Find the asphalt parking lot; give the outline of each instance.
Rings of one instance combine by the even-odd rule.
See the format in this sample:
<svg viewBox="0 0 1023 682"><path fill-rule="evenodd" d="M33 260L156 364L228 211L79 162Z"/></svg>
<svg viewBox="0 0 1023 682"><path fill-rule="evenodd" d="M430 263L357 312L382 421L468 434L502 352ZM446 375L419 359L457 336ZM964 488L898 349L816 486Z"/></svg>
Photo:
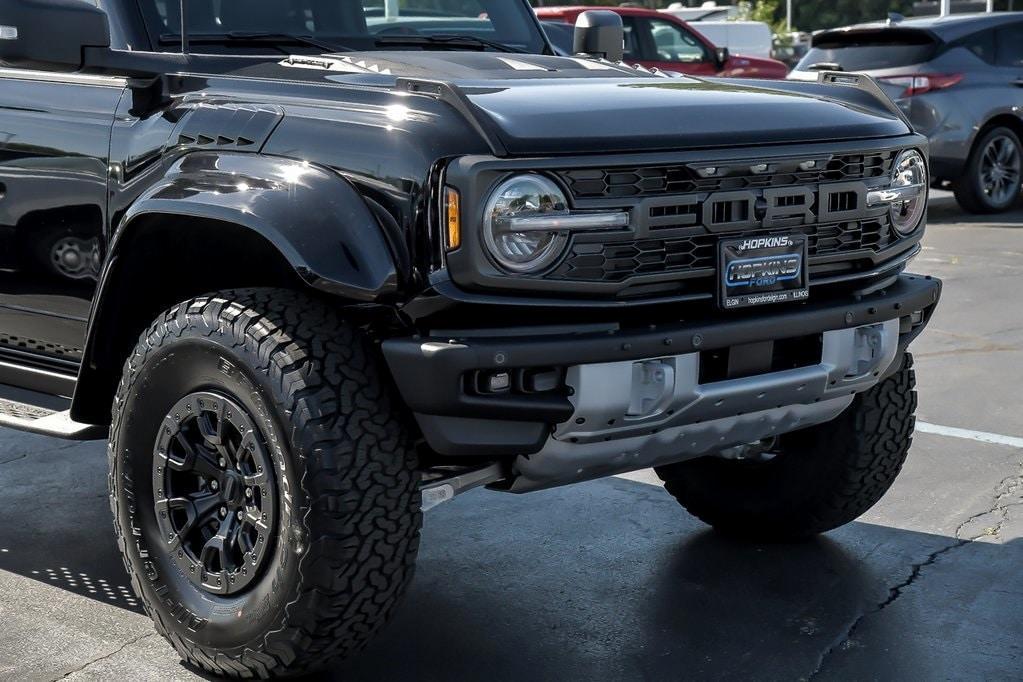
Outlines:
<svg viewBox="0 0 1023 682"><path fill-rule="evenodd" d="M419 571L408 599L395 621L361 658L333 671L323 679L422 680L928 679L1023 679L1023 419L1019 388L1023 383L1023 208L993 219L964 218L943 193L932 201L930 230L914 269L944 278L945 298L930 328L914 346L920 395L920 427L905 471L884 501L859 521L808 544L750 546L722 539L688 516L645 473L522 497L475 491L428 513ZM3 430L0 434L0 680L199 680L154 632L131 592L113 539L107 501L105 443L73 444Z"/></svg>

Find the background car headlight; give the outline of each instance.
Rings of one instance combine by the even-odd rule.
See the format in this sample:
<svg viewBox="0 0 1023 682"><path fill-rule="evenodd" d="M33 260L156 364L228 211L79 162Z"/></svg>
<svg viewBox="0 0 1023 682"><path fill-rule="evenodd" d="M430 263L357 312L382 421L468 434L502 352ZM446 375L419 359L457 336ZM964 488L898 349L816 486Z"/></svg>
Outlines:
<svg viewBox="0 0 1023 682"><path fill-rule="evenodd" d="M559 256L567 239L564 233L551 228L555 225L541 221L527 219L569 217L566 196L552 180L542 176L530 174L514 177L502 183L494 192L486 206L483 225L484 241L489 252L501 267L513 272L535 272L547 266Z"/></svg>
<svg viewBox="0 0 1023 682"><path fill-rule="evenodd" d="M927 205L928 173L923 156L917 150L904 150L897 158L893 167L891 183L889 190L891 194L890 215L894 229L904 235L912 233L920 224Z"/></svg>

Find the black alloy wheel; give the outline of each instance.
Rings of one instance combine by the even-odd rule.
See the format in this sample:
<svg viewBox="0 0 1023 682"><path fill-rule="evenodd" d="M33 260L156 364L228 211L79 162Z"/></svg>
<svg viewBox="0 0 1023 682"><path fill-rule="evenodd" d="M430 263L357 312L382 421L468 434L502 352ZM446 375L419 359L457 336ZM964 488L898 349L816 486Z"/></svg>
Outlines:
<svg viewBox="0 0 1023 682"><path fill-rule="evenodd" d="M210 392L196 392L181 398L165 418L154 448L153 480L158 525L179 568L196 585L210 593L224 595L241 593L260 573L270 553L268 547L274 535L277 513L273 467L265 443L252 418L242 406L225 396Z"/></svg>

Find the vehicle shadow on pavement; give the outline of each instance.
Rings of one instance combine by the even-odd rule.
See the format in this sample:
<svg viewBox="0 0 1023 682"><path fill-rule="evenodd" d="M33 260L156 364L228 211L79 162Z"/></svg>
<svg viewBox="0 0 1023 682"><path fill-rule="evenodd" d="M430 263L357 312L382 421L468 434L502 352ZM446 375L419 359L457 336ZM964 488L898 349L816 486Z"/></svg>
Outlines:
<svg viewBox="0 0 1023 682"><path fill-rule="evenodd" d="M953 656L971 665L954 646L941 643L949 628L962 630L987 589L1023 564L1023 544L958 543L952 538L858 522L808 543L771 545L740 543L717 535L683 512L662 488L617 478L521 496L475 491L427 513L418 575L394 621L360 657L312 679L448 680L595 679L791 679L811 677L826 662L843 661L842 672L865 678L921 677L921 666L931 666L939 678ZM3 435L0 444L0 572L14 573L134 612L139 610L114 543L107 502L105 444L63 445L41 438ZM1023 631L1023 587L1017 583L984 612L991 628L968 630L975 655L991 657L990 649L1002 647L1012 664L1014 634ZM921 623L941 631L930 640Z"/></svg>
<svg viewBox="0 0 1023 682"><path fill-rule="evenodd" d="M979 617L979 626L971 626L973 600L1023 560L1023 544L959 543L953 538L858 522L808 543L759 545L724 539L684 513L661 488L625 480L612 479L521 497L473 492L428 516L419 571L410 595L391 626L358 658L317 679L458 680L535 680L806 679L838 662L862 679L927 679L919 673L929 668L936 679L960 664L966 678L977 657L986 658L973 670L1018 670L1020 652L1013 633L1023 631L1023 584ZM970 651L938 641L955 628L968 636ZM923 592L917 581L924 571L937 589ZM989 649L1002 651L1004 658L992 665ZM1001 620L1005 630L986 630L992 620Z"/></svg>
<svg viewBox="0 0 1023 682"><path fill-rule="evenodd" d="M3 429L0 438L0 569L44 582L92 599L140 613L142 609L131 589L114 537L107 491L106 442L69 443Z"/></svg>

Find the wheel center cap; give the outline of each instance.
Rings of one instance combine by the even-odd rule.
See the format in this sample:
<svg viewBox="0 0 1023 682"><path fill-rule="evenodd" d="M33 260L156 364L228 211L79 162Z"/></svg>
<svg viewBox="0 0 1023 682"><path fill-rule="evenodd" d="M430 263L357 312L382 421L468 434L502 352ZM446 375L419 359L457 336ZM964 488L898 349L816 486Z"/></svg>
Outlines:
<svg viewBox="0 0 1023 682"><path fill-rule="evenodd" d="M241 505L244 500L244 482L243 477L239 473L232 471L226 472L223 484L222 493L224 500L232 505Z"/></svg>

